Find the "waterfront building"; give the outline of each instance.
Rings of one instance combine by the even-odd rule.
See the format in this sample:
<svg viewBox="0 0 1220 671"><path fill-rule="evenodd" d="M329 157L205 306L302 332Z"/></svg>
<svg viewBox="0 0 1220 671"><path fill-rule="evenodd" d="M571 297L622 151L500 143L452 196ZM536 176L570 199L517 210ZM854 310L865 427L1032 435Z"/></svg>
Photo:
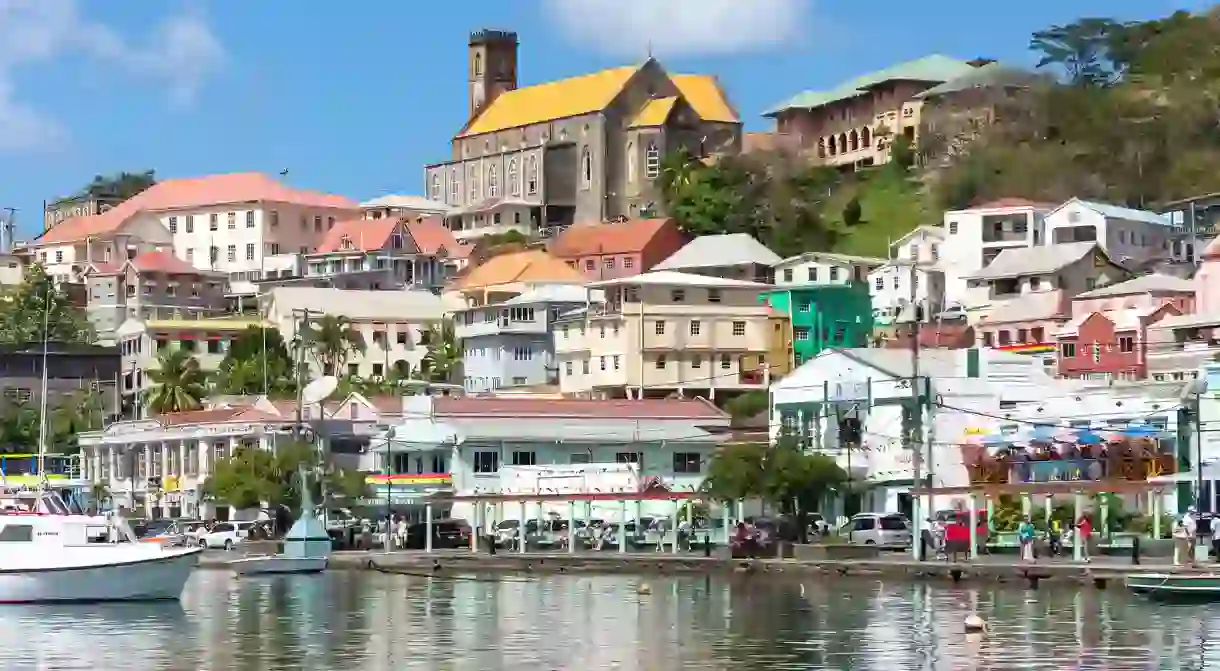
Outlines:
<svg viewBox="0 0 1220 671"><path fill-rule="evenodd" d="M548 251L554 256L565 261L569 266L582 272L589 281L599 281L632 276L649 271L683 247L688 239L672 219L655 218L572 226L561 233L549 246Z"/></svg>
<svg viewBox="0 0 1220 671"><path fill-rule="evenodd" d="M113 333L121 357L119 367L121 374L120 391L124 417L143 417L145 412L145 395L154 384L147 373L160 367L160 354L172 350L183 350L193 358L204 373L215 373L226 356L233 341L248 328L265 324L260 319L246 317L126 319Z"/></svg>
<svg viewBox="0 0 1220 671"><path fill-rule="evenodd" d="M120 262L92 262L85 268L86 313L95 330L99 343L114 342L117 329L128 319L149 319L206 318L223 314L229 305L225 294L227 279L223 273L198 269L174 256L171 250L141 252L133 258Z"/></svg>
<svg viewBox="0 0 1220 671"><path fill-rule="evenodd" d="M359 333L365 345L365 349L350 352L342 370L329 372L335 375L378 379L394 374L405 378L418 371L435 329L444 323L445 309L441 297L421 289L394 291L348 290L328 288L280 286L259 296L259 309L264 320L282 333L287 342L299 336L301 320L307 311L313 320L325 315L347 318L352 329ZM310 359L309 366L316 368L317 362Z"/></svg>
<svg viewBox="0 0 1220 671"><path fill-rule="evenodd" d="M336 221L359 215L359 207L347 198L290 188L261 173L231 173L192 178L164 180L101 214L69 218L45 232L31 244L31 250L51 275L62 281L78 282L86 266L94 261L117 262L153 249L173 248L175 256L198 269L227 273L233 294L253 293L253 289L239 284L261 278L263 256L291 252L309 252L317 246Z"/></svg>
<svg viewBox="0 0 1220 671"><path fill-rule="evenodd" d="M565 314L601 303L602 292L589 289L579 285L548 285L526 290L517 295L488 304L473 305L453 313L452 317L463 354L464 387L471 392L487 392L505 388L535 387L541 385L556 386L560 383L551 330L553 323Z"/></svg>
<svg viewBox="0 0 1220 671"><path fill-rule="evenodd" d="M788 317L759 300L773 285L736 279L670 271L654 271L637 276L592 283L588 287L605 291L605 303L590 310L558 319L553 329L561 392L616 398L664 397L675 392L715 398L717 394L767 389L770 374L777 377L787 371L789 336Z"/></svg>
<svg viewBox="0 0 1220 671"><path fill-rule="evenodd" d="M696 237L668 258L654 266L654 271L672 271L769 284L774 284L774 267L782 261L779 256L747 233L708 235Z"/></svg>
<svg viewBox="0 0 1220 671"><path fill-rule="evenodd" d="M572 223L655 216L662 201L654 181L660 176L662 157L683 147L698 158L740 150L741 121L714 76L669 74L656 60L530 86L518 86L518 38L514 32L483 30L471 34L467 50L468 112L452 142L450 159L424 167L425 195L457 209L448 215L450 226L462 240L528 225L528 236L553 234Z"/></svg>
<svg viewBox="0 0 1220 671"><path fill-rule="evenodd" d="M701 485L716 447L727 435L729 417L705 399L594 400L510 397L468 398L418 396L405 398L406 423L392 428L372 443L363 469L384 474L382 480L392 482L401 475L405 481L449 465L454 495L480 494L601 493L609 495L659 487L675 491L693 491ZM457 502L446 513L469 521L519 519L521 507L503 503L478 512L470 502ZM408 489L375 487L373 502L385 499L414 507L410 514L418 517L425 501L413 480ZM578 513L583 519L619 520L621 505L598 501ZM553 513L567 519L571 511L566 503L531 504L525 512L529 519ZM648 501L628 515L673 515L673 503L666 501Z"/></svg>
<svg viewBox="0 0 1220 671"><path fill-rule="evenodd" d="M861 75L822 91L805 91L766 111L763 116L776 120L776 134L796 136L805 149L822 164L847 168L859 168L887 163L891 158L890 151L895 137L904 136L913 146L919 141L923 100L918 94L944 83L974 74L977 66L987 65L990 61L963 61L937 54L898 64L882 70Z"/></svg>
<svg viewBox="0 0 1220 671"><path fill-rule="evenodd" d="M873 334L873 313L867 286L864 281L830 284L789 285L764 293L762 300L771 307L787 316L791 329L791 359L789 369L798 367L824 350L833 347L849 348L870 346Z"/></svg>

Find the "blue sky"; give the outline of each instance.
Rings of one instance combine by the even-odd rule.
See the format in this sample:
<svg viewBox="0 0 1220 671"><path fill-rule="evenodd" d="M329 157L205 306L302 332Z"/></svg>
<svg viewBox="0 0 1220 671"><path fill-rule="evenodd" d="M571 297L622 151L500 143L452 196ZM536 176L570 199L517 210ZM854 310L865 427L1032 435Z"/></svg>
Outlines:
<svg viewBox="0 0 1220 671"><path fill-rule="evenodd" d="M718 74L750 130L766 130L760 111L802 89L826 87L854 75L935 52L964 58L987 57L1033 65L1027 46L1032 31L1083 16L1150 18L1211 3L1155 0L1029 0L1013 3L944 0L920 3L789 0L472 0L445 2L281 0L231 1L0 0L0 207L19 207L19 237L30 236L41 223L41 200L72 192L98 173L154 168L163 177L252 170L289 173L288 183L364 199L387 193L422 193L422 165L445 158L450 137L462 125L466 108L465 49L468 32L486 27L518 31L521 42L519 67L522 85L644 60L649 45L668 70Z"/></svg>

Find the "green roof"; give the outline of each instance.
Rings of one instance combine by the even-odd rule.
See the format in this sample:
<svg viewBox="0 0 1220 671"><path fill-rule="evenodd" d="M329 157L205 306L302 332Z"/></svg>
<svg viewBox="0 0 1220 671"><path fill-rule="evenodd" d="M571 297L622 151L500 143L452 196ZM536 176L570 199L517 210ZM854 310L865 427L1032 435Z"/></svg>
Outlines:
<svg viewBox="0 0 1220 671"><path fill-rule="evenodd" d="M990 63L983 66L974 68L968 73L937 85L916 95L915 98L928 98L963 91L968 89L1001 86L1026 87L1030 85L1038 79L1038 75L1022 69L1010 67L999 63Z"/></svg>
<svg viewBox="0 0 1220 671"><path fill-rule="evenodd" d="M805 91L765 112L763 116L772 116L790 109L812 109L862 95L870 88L889 81L915 81L943 83L970 73L976 69L964 61L937 54L933 54L919 59L898 64L882 70L858 76L827 91Z"/></svg>

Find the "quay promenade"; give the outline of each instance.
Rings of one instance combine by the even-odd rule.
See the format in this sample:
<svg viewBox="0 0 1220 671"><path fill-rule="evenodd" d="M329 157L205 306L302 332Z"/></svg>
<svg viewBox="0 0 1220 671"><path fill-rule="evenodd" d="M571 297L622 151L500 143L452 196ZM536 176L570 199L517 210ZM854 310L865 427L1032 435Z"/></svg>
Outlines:
<svg viewBox="0 0 1220 671"><path fill-rule="evenodd" d="M700 553L528 552L474 553L465 549L430 551L338 551L330 556L330 570L367 570L425 576L442 576L462 574L545 574L569 573L667 575L731 574L754 577L834 577L845 576L983 583L1025 583L1035 587L1042 582L1089 584L1102 588L1111 582L1120 582L1127 574L1141 572L1179 572L1209 570L1206 564L1197 568L1175 567L1163 558L1147 558L1154 561L1135 564L1127 557L1098 557L1088 564L1061 558L1047 558L1025 563L1010 556L985 556L973 561L916 561L903 552L864 559L734 559L715 552L709 557ZM235 554L205 553L199 567L207 569L224 569Z"/></svg>

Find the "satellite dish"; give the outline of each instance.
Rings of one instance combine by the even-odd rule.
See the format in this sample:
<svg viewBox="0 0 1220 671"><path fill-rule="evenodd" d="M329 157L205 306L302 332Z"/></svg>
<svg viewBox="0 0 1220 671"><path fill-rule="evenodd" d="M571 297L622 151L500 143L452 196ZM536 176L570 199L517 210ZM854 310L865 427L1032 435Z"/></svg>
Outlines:
<svg viewBox="0 0 1220 671"><path fill-rule="evenodd" d="M318 403L324 400L334 392L338 385L338 379L333 376L324 376L309 383L302 391L302 402L309 404Z"/></svg>
<svg viewBox="0 0 1220 671"><path fill-rule="evenodd" d="M1199 396L1208 392L1208 386L1207 381L1204 377L1203 379L1194 379L1188 382L1181 390L1179 394L1179 399L1183 401L1193 400Z"/></svg>

